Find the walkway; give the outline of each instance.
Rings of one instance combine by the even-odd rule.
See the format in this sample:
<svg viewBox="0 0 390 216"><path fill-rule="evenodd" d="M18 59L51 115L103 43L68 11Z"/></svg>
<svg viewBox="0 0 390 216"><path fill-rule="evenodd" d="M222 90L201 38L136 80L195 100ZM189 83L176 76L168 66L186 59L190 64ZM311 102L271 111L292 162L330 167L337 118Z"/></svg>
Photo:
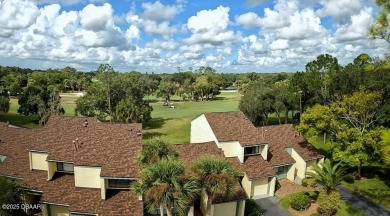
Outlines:
<svg viewBox="0 0 390 216"><path fill-rule="evenodd" d="M343 200L352 206L367 214L367 216L389 216L390 214L390 210L387 209L369 200L357 193L343 186L337 186L337 188L341 195L341 199Z"/></svg>
<svg viewBox="0 0 390 216"><path fill-rule="evenodd" d="M275 199L271 197L267 198L265 198L256 200L256 202L260 208L264 216L291 216L291 214L289 213L279 205Z"/></svg>

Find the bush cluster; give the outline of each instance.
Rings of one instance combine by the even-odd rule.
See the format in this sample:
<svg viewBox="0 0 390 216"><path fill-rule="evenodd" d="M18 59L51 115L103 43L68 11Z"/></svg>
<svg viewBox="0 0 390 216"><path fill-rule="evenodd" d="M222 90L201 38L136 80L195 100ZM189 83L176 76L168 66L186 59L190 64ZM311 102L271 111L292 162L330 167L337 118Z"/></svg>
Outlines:
<svg viewBox="0 0 390 216"><path fill-rule="evenodd" d="M325 191L321 191L318 197L317 201L318 207L318 211L321 215L326 216L331 216L336 214L337 212L338 204L340 200L340 193L336 191L333 191L329 194L328 195Z"/></svg>
<svg viewBox="0 0 390 216"><path fill-rule="evenodd" d="M304 210L306 210L310 205L311 200L306 194L302 193L299 193L292 195L291 199L290 204L292 208L299 211Z"/></svg>
<svg viewBox="0 0 390 216"><path fill-rule="evenodd" d="M254 201L256 200L251 199L247 199L245 205L244 215L247 216L262 216L263 214L258 210L258 206L256 202Z"/></svg>

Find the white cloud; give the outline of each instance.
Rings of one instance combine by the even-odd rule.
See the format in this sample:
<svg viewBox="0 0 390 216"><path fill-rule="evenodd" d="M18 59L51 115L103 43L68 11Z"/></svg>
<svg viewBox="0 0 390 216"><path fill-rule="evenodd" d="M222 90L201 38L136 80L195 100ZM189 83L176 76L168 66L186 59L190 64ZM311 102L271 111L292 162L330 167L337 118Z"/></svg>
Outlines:
<svg viewBox="0 0 390 216"><path fill-rule="evenodd" d="M147 20L152 20L158 22L163 21L170 20L176 15L180 12L180 7L176 5L164 5L160 3L160 1L153 2L155 3L147 2L142 4L142 9L143 7L144 11L141 17Z"/></svg>
<svg viewBox="0 0 390 216"><path fill-rule="evenodd" d="M230 8L228 7L219 6L214 10L202 10L198 12L196 16L193 16L189 18L187 23L187 27L192 33L191 37L185 40L189 43L194 44L198 43L205 44L218 45L235 40L235 35L233 31L228 29L229 21L229 12Z"/></svg>
<svg viewBox="0 0 390 216"><path fill-rule="evenodd" d="M335 33L335 40L338 42L343 42L357 40L363 39L367 38L367 30L369 26L372 22L373 21L372 14L372 8L365 7L365 8L360 11L360 13L355 15L351 16L351 23L347 23L338 27Z"/></svg>
<svg viewBox="0 0 390 216"><path fill-rule="evenodd" d="M29 1L5 0L7 1L0 1L0 29L21 29L29 27L30 25L34 23L39 14L39 10L37 6L33 2Z"/></svg>
<svg viewBox="0 0 390 216"><path fill-rule="evenodd" d="M320 3L323 7L317 10L316 13L320 16L330 16L335 19L338 24L344 24L350 21L350 17L354 15L360 11L363 7L363 4L361 0L321 0Z"/></svg>
<svg viewBox="0 0 390 216"><path fill-rule="evenodd" d="M247 28L258 27L261 25L261 20L259 16L255 13L253 12L250 12L243 14L239 16L236 16L235 19L237 23L242 25Z"/></svg>
<svg viewBox="0 0 390 216"><path fill-rule="evenodd" d="M280 39L273 41L270 45L270 49L273 50L280 50L287 49L289 46L288 41L284 39Z"/></svg>
<svg viewBox="0 0 390 216"><path fill-rule="evenodd" d="M92 4L87 5L80 13L80 22L83 28L87 30L95 31L99 31L104 30L109 23L110 22L112 22L113 11L111 5L107 3L106 3L102 6L96 6Z"/></svg>

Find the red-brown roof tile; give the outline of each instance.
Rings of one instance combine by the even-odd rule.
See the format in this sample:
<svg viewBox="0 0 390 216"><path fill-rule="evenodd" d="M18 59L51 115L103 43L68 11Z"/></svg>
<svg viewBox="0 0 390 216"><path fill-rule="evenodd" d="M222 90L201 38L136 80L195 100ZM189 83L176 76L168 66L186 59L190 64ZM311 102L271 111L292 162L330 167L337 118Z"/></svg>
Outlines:
<svg viewBox="0 0 390 216"><path fill-rule="evenodd" d="M269 146L269 152L270 152L268 160L274 166L286 164L290 164L296 161L287 153L286 148L293 148L305 161L324 157L309 143L305 139L305 138L296 131L291 124L284 124L282 125L275 125L271 126L259 127L258 130L260 134L264 134L264 138Z"/></svg>
<svg viewBox="0 0 390 216"><path fill-rule="evenodd" d="M206 113L204 114L206 118L218 141L218 142L233 141L238 141L243 146L265 143L265 142L261 135L256 128L251 122L240 110L236 112L222 112Z"/></svg>

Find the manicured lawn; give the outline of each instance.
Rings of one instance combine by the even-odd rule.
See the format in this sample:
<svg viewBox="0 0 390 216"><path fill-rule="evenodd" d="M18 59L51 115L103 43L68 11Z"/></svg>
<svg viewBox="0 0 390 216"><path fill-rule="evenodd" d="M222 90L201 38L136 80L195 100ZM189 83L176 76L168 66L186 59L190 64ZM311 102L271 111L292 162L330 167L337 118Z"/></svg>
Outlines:
<svg viewBox="0 0 390 216"><path fill-rule="evenodd" d="M190 139L190 126L191 120L197 117L202 113L207 112L217 112L234 111L238 110L238 100L217 100L213 101L193 102L175 102L175 109L169 108L164 106L160 103L151 103L153 109L152 116L152 120L148 122L144 123L144 130L143 135L146 140L154 136L161 136L173 143L189 143Z"/></svg>
<svg viewBox="0 0 390 216"><path fill-rule="evenodd" d="M364 216L365 214L359 210L351 206L341 199L338 205L337 215L340 216L348 216L352 215L357 216ZM293 193L286 196L279 201L279 204L284 208L290 211L296 211L291 209L290 206L291 200L295 193ZM312 200L316 200L318 195L318 191L312 191L310 192L297 192L300 193L307 194L311 199ZM315 210L309 208L309 209L305 211L310 211L311 213L315 212ZM299 215L309 215L304 213L306 212L304 211L303 211L299 213L301 214Z"/></svg>
<svg viewBox="0 0 390 216"><path fill-rule="evenodd" d="M377 176L373 176L370 178L364 177L360 180L357 180L352 183L349 183L343 182L343 185L363 195L369 199L385 207L390 208L390 180L388 176L387 175L387 179L381 179L381 178Z"/></svg>

